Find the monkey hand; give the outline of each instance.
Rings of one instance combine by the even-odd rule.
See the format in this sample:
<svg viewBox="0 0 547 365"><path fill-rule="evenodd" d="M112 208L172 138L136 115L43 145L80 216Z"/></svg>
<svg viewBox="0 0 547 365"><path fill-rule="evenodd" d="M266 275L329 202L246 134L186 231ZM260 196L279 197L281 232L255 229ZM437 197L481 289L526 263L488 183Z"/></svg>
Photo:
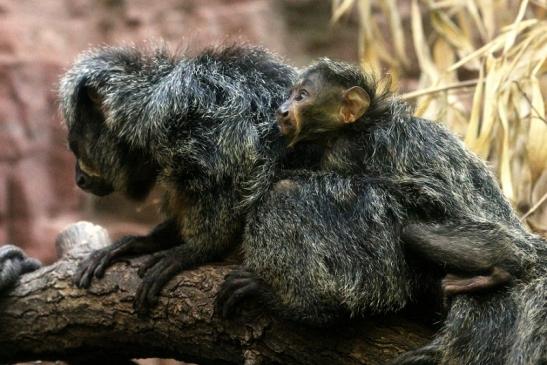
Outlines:
<svg viewBox="0 0 547 365"><path fill-rule="evenodd" d="M107 268L116 262L123 260L126 255L139 251L136 248L147 244L148 237L144 236L125 236L108 247L97 250L93 252L79 264L77 269L73 277L73 281L76 286L80 288L88 288L90 285L93 277L102 278Z"/></svg>
<svg viewBox="0 0 547 365"><path fill-rule="evenodd" d="M138 274L143 280L137 291L134 304L135 311L140 315L144 315L157 303L160 292L167 283L172 278L184 269L187 265L187 251L185 246L177 246L176 247L153 254L149 260L139 269Z"/></svg>
<svg viewBox="0 0 547 365"><path fill-rule="evenodd" d="M231 317L241 302L247 299L261 297L264 292L266 287L262 280L255 276L257 275L243 269L239 269L231 272L227 275L217 295L216 303L217 309L225 319Z"/></svg>
<svg viewBox="0 0 547 365"><path fill-rule="evenodd" d="M487 291L506 285L511 282L512 276L509 272L497 266L492 269L490 273L486 275L462 276L451 274L447 274L442 281L442 290L445 297L449 297L461 294L469 294Z"/></svg>
<svg viewBox="0 0 547 365"><path fill-rule="evenodd" d="M20 248L12 245L7 245L0 247L0 291L2 291L15 283L21 275L35 270L41 267L41 263L37 260L32 258L28 258Z"/></svg>

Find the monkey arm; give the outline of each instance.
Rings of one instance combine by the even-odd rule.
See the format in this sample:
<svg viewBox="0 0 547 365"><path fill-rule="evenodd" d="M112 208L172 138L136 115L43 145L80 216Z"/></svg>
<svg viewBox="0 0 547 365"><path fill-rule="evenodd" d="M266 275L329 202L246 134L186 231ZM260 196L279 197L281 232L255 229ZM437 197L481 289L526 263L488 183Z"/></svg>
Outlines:
<svg viewBox="0 0 547 365"><path fill-rule="evenodd" d="M243 212L237 210L236 206L239 201L239 195L234 191L227 192L210 189L211 190L190 193L178 191L169 198L165 207L167 214L175 215L177 236L182 237L184 244L175 246L169 249L155 253L139 270L139 274L143 279L136 297L135 308L143 315L156 301L160 291L171 278L182 271L209 262L222 259L240 243L243 226Z"/></svg>

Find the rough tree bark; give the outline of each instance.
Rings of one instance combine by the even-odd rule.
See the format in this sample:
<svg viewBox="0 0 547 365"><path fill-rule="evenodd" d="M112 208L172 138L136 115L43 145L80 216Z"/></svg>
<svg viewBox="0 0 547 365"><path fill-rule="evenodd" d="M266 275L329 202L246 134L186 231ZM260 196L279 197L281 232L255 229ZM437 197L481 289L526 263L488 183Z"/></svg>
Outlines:
<svg viewBox="0 0 547 365"><path fill-rule="evenodd" d="M101 281L96 279L89 290L76 289L70 281L78 260L92 250L111 242L104 228L82 221L71 226L59 235L57 246L60 260L55 264L23 277L19 285L0 301L0 363L41 359L46 360L63 359L84 361L101 357L130 358L153 357L172 358L204 364L383 364L401 352L418 347L430 340L431 330L425 326L397 316L363 320L328 330L307 328L275 319L252 305L237 319L228 321L222 319L214 312L214 299L222 279L232 266L219 264L206 266L180 273L164 290L157 307L145 318L138 318L132 308L134 294L140 281L136 271L143 259L136 259L114 265Z"/></svg>

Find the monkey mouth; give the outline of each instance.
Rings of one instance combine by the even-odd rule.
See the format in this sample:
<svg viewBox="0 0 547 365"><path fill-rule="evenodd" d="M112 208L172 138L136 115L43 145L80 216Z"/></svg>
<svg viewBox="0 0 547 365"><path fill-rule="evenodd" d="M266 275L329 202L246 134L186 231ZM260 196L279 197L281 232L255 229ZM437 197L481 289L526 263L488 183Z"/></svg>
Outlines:
<svg viewBox="0 0 547 365"><path fill-rule="evenodd" d="M289 120L285 119L278 119L277 122L278 128L281 134L285 136L288 136L294 129L291 124Z"/></svg>
<svg viewBox="0 0 547 365"><path fill-rule="evenodd" d="M288 123L281 123L283 124L278 123L278 128L280 133L285 139L287 143L287 148L291 148L292 147L298 142L301 140L296 130L290 122Z"/></svg>
<svg viewBox="0 0 547 365"><path fill-rule="evenodd" d="M113 189L106 190L106 189L104 190L96 191L92 192L93 194L97 196L102 197L109 195L113 192Z"/></svg>
<svg viewBox="0 0 547 365"><path fill-rule="evenodd" d="M296 136L294 128L292 128L292 126L283 125L278 123L278 127L280 134L284 137L287 142L287 147L292 147L297 141L297 136Z"/></svg>
<svg viewBox="0 0 547 365"><path fill-rule="evenodd" d="M98 186L87 188L82 188L85 192L90 193L94 195L99 197L103 197L109 195L114 192L114 188L113 187L108 185L103 185L105 186Z"/></svg>

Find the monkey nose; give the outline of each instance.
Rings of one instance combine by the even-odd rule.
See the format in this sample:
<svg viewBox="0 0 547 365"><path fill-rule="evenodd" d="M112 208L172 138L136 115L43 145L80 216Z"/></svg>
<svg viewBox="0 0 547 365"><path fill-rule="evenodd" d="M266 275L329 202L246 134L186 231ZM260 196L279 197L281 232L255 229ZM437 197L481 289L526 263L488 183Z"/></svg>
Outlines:
<svg viewBox="0 0 547 365"><path fill-rule="evenodd" d="M288 113L289 114L287 109L279 108L278 108L276 113L278 121L280 120L288 117Z"/></svg>
<svg viewBox="0 0 547 365"><path fill-rule="evenodd" d="M78 175L76 179L76 183L80 188L85 189L88 187L87 184L87 182L84 176L82 175Z"/></svg>

